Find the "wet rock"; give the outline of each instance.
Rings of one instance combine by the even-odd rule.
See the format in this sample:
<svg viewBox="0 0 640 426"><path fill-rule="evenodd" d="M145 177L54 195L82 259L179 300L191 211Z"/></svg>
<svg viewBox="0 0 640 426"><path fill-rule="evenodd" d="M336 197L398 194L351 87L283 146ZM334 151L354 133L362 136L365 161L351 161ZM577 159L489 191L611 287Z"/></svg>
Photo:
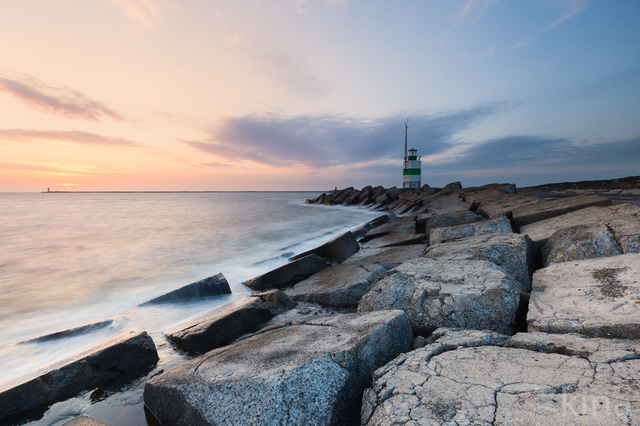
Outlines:
<svg viewBox="0 0 640 426"><path fill-rule="evenodd" d="M430 244L434 244L446 242L452 240L493 233L512 233L513 231L509 220L505 217L501 218L479 221L461 225L431 229L429 232L429 238Z"/></svg>
<svg viewBox="0 0 640 426"><path fill-rule="evenodd" d="M327 259L333 259L338 262L342 262L357 252L361 248L351 232L347 232L326 243L319 247L300 254L293 257L289 260L297 260L309 255L314 254Z"/></svg>
<svg viewBox="0 0 640 426"><path fill-rule="evenodd" d="M577 333L595 337L640 339L640 281L637 277L640 273L640 254L626 254L612 257L592 259L553 264L533 274L532 289L527 320L528 330L552 333Z"/></svg>
<svg viewBox="0 0 640 426"><path fill-rule="evenodd" d="M506 197L496 200L482 201L479 206L476 212L486 218L493 218L511 215L512 210L538 204L545 202L544 198L531 194L520 194Z"/></svg>
<svg viewBox="0 0 640 426"><path fill-rule="evenodd" d="M222 273L219 273L213 276L188 285L144 303L141 306L153 304L165 303L169 303L206 297L226 294L230 294L231 290L227 281Z"/></svg>
<svg viewBox="0 0 640 426"><path fill-rule="evenodd" d="M297 284L291 289L287 289L287 294L295 300L316 303L323 306L346 307L356 307L362 296L368 292L372 284L388 270L409 259L417 257L423 252L426 246L425 244L386 248L375 248L363 250L339 266L328 268Z"/></svg>
<svg viewBox="0 0 640 426"><path fill-rule="evenodd" d="M392 234L399 233L411 235L417 234L415 220L411 217L398 217L368 232L365 235L362 240L363 243L373 239Z"/></svg>
<svg viewBox="0 0 640 426"><path fill-rule="evenodd" d="M44 413L47 407L56 402L70 398L85 390L90 390L106 384L122 383L149 372L158 361L158 355L154 344L150 336L145 331L131 335L125 339L105 343L103 348L87 356L44 374L32 380L0 393L0 422L16 419L21 415L27 414L32 415L40 411Z"/></svg>
<svg viewBox="0 0 640 426"><path fill-rule="evenodd" d="M255 331L264 323L282 312L295 306L295 302L278 289L264 293L258 293L241 298L222 310L179 329L165 332L166 337L180 349L191 354L205 353L213 349L227 345L243 335Z"/></svg>
<svg viewBox="0 0 640 426"><path fill-rule="evenodd" d="M389 309L404 309L416 334L427 334L439 327L454 327L490 330L511 335L514 331L516 313L520 300L521 284L494 264L484 260L468 260L444 261L425 258L418 258L406 262L392 270L372 285L368 293L362 297L358 306L358 312L368 312Z"/></svg>
<svg viewBox="0 0 640 426"><path fill-rule="evenodd" d="M390 221L391 219L390 215L385 214L380 216L357 228L351 231L353 235L356 239L362 238L367 232Z"/></svg>
<svg viewBox="0 0 640 426"><path fill-rule="evenodd" d="M559 199L538 204L518 208L512 210L512 219L515 230L520 232L522 227L529 224L569 213L578 210L593 206L607 206L611 204L610 198L597 195L583 194L577 196Z"/></svg>
<svg viewBox="0 0 640 426"><path fill-rule="evenodd" d="M80 334L89 333L93 331L105 328L109 326L113 323L113 319L99 322L78 327L58 332L53 333L43 336L38 337L21 343L28 343L45 342L79 335Z"/></svg>
<svg viewBox="0 0 640 426"><path fill-rule="evenodd" d="M254 278L244 281L242 284L254 290L260 291L272 288L281 288L290 287L297 283L326 268L331 266L331 262L315 254L311 254L277 268Z"/></svg>
<svg viewBox="0 0 640 426"><path fill-rule="evenodd" d="M556 336L539 333L523 333L510 338L502 348L503 336L458 336L458 346L442 344L440 339L422 348L400 356L375 372L373 387L364 391L361 424L367 426L428 424L433 425L449 425L453 424L530 425L550 424L554 425L637 424L640 420L640 391L636 385L635 373L640 366L640 345L633 341L613 341L606 339L586 339L570 334L559 342ZM448 333L450 340L457 333Z"/></svg>
<svg viewBox="0 0 640 426"><path fill-rule="evenodd" d="M555 263L603 257L613 256L623 254L623 250L617 241L612 230L607 225L579 225L573 227L562 229L555 232L549 239L541 251L543 264L545 267Z"/></svg>
<svg viewBox="0 0 640 426"><path fill-rule="evenodd" d="M359 417L363 389L370 384L372 372L399 354L410 349L413 337L407 318L402 311L386 311L369 314L345 314L294 321L239 341L228 347L216 350L154 378L146 384L144 395L145 403L163 425L253 425L270 424L303 425L327 425L355 424Z"/></svg>
<svg viewBox="0 0 640 426"><path fill-rule="evenodd" d="M518 234L496 233L476 236L460 239L441 244L432 245L426 249L422 257L438 260L488 260L496 265L519 282L523 291L530 292L531 277L537 265L537 254L535 246L528 236Z"/></svg>
<svg viewBox="0 0 640 426"><path fill-rule="evenodd" d="M522 226L520 230L521 234L528 234L538 247L542 248L553 233L559 230L579 225L619 224L621 230L625 228L623 224L636 224L640 223L640 207L629 204L619 204L604 207L598 206L590 207L548 219ZM621 235L618 239L622 245L626 235L638 234L634 231L630 233L622 230Z"/></svg>

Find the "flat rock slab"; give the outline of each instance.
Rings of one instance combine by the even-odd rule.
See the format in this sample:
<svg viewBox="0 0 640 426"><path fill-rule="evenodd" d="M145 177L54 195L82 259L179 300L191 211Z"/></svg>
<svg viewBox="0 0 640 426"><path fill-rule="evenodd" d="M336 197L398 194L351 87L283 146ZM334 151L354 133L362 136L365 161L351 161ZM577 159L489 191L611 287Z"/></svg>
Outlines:
<svg viewBox="0 0 640 426"><path fill-rule="evenodd" d="M453 226L475 222L483 220L483 217L469 210L462 211L458 211L450 213L448 212L436 212L420 214L417 216L416 221L418 231L428 234L431 229Z"/></svg>
<svg viewBox="0 0 640 426"><path fill-rule="evenodd" d="M568 228L579 225L597 225L614 223L629 224L636 224L640 223L640 207L629 204L618 204L604 207L598 206L590 207L548 219L526 225L520 228L520 232L529 236L539 248L543 247L551 235L558 230ZM621 232L621 240L625 240L627 233L622 230L622 226L618 226ZM632 233L636 234L639 232L635 231Z"/></svg>
<svg viewBox="0 0 640 426"><path fill-rule="evenodd" d="M362 240L363 243L371 240L377 238L391 234L399 233L413 235L417 234L415 220L411 217L398 217L376 228L371 230L365 234Z"/></svg>
<svg viewBox="0 0 640 426"><path fill-rule="evenodd" d="M423 244L386 248L371 248L361 251L340 265L328 268L297 284L286 292L293 300L315 303L325 306L342 307L356 307L363 295L368 292L372 284L388 270L409 259L419 257L427 246Z"/></svg>
<svg viewBox="0 0 640 426"><path fill-rule="evenodd" d="M529 331L539 331L551 333L577 333L595 337L602 337L640 339L640 262L640 254L627 254L606 258L602 258L555 264L534 273L527 322Z"/></svg>
<svg viewBox="0 0 640 426"><path fill-rule="evenodd" d="M356 239L351 232L347 232L316 248L292 257L290 260L297 260L309 255L314 254L324 258L333 259L339 262L342 262L354 254L359 251L360 247Z"/></svg>
<svg viewBox="0 0 640 426"><path fill-rule="evenodd" d="M521 284L494 264L485 260L436 260L424 258L418 258L406 262L385 274L385 276L372 285L370 291L363 296L358 306L358 312L368 312L389 309L403 309L406 313L416 334L427 334L440 327L454 327L490 330L510 335L514 332L516 312L520 301Z"/></svg>
<svg viewBox="0 0 640 426"><path fill-rule="evenodd" d="M284 293L278 290L272 290L267 292L253 294L239 299L220 311L212 315L198 320L186 326L176 330L171 330L164 333L170 341L180 349L191 354L205 353L213 349L227 345L243 335L255 331L264 323L288 309L292 309L297 304Z"/></svg>
<svg viewBox="0 0 640 426"><path fill-rule="evenodd" d="M468 237L493 233L511 233L513 232L509 218L499 218L474 222L461 225L436 228L429 231L429 238L430 244L435 244Z"/></svg>
<svg viewBox="0 0 640 426"><path fill-rule="evenodd" d="M414 235L399 233L384 236L374 239L362 244L362 249L373 248L379 248L394 247L408 245L420 244L424 244L425 236L424 234L418 234Z"/></svg>
<svg viewBox="0 0 640 426"><path fill-rule="evenodd" d="M539 204L546 201L542 197L531 194L520 194L516 195L506 196L497 200L482 201L476 212L486 218L492 218L506 216L511 214L512 210L527 206Z"/></svg>
<svg viewBox="0 0 640 426"><path fill-rule="evenodd" d="M519 333L504 343L504 336L449 332L425 347L400 356L375 372L373 387L364 391L361 425L372 426L411 425L595 425L638 424L640 420L640 390L637 385L637 372L640 367L640 344L634 341L618 341L606 339L585 339L575 335L566 335L563 339L542 333ZM445 340L458 342L457 348Z"/></svg>
<svg viewBox="0 0 640 426"><path fill-rule="evenodd" d="M343 425L356 423L359 417L362 392L370 383L373 371L398 355L410 349L413 337L406 315L398 310L364 314L346 314L295 321L239 341L230 346L216 350L154 378L146 384L144 395L145 404L164 426L239 425Z"/></svg>
<svg viewBox="0 0 640 426"><path fill-rule="evenodd" d="M0 393L0 423L10 419L19 419L20 415L44 412L49 405L75 396L82 391L94 389L102 385L129 380L147 373L157 364L159 358L153 340L146 332L135 333L124 339L105 343L103 348L80 359L48 372L32 380Z"/></svg>
<svg viewBox="0 0 640 426"><path fill-rule="evenodd" d="M530 288L531 278L537 264L537 254L533 242L525 235L511 233L511 234L494 233L470 237L444 243L432 245L426 249L422 257L439 260L487 260L495 264L519 282L523 290L529 292Z"/></svg>
<svg viewBox="0 0 640 426"><path fill-rule="evenodd" d="M84 415L81 415L61 425L63 426L105 426L104 424Z"/></svg>
<svg viewBox="0 0 640 426"><path fill-rule="evenodd" d="M297 283L326 268L331 266L331 262L315 254L312 254L293 261L275 269L253 278L245 281L242 284L256 291L261 291L273 288L281 288L290 287Z"/></svg>
<svg viewBox="0 0 640 426"><path fill-rule="evenodd" d="M597 195L583 194L577 196L559 199L542 203L519 208L512 210L512 220L515 228L521 232L523 226L536 222L565 214L578 210L593 206L607 206L612 204L609 198Z"/></svg>
<svg viewBox="0 0 640 426"><path fill-rule="evenodd" d="M579 225L572 227L558 230L549 238L541 251L542 263L544 267L556 263L603 257L607 257L619 255L624 253L611 228L606 225ZM637 233L640 234L640 228Z"/></svg>
<svg viewBox="0 0 640 426"><path fill-rule="evenodd" d="M213 276L188 285L144 303L141 306L152 304L169 303L206 297L226 294L230 294L231 290L227 281L223 274L220 273Z"/></svg>

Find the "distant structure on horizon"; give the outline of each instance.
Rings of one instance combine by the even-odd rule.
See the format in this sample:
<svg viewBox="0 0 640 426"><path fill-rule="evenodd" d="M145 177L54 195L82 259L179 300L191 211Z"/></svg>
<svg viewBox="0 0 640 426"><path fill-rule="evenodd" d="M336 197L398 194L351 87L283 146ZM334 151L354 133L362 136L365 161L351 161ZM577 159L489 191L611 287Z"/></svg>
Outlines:
<svg viewBox="0 0 640 426"><path fill-rule="evenodd" d="M404 156L403 179L403 188L421 188L421 162L420 157L417 156L417 150L413 148L407 150L407 141L408 119L405 123L405 139Z"/></svg>

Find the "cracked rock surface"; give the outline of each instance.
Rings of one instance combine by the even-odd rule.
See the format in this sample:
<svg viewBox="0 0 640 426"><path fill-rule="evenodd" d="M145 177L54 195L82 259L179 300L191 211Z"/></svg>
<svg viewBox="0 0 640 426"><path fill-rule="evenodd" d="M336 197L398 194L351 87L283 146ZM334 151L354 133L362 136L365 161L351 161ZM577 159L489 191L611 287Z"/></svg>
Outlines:
<svg viewBox="0 0 640 426"><path fill-rule="evenodd" d="M554 264L534 273L527 322L529 331L539 331L553 333L579 333L594 337L606 337L636 339L640 339L640 254L626 254L617 256Z"/></svg>
<svg viewBox="0 0 640 426"><path fill-rule="evenodd" d="M435 244L468 237L493 233L513 233L509 219L503 217L500 218L485 220L454 226L436 228L429 231L429 238L430 244Z"/></svg>
<svg viewBox="0 0 640 426"><path fill-rule="evenodd" d="M351 314L317 317L285 323L206 354L154 378L146 384L144 396L145 403L163 425L338 425L353 424L358 421L363 390L370 385L373 371L401 353L410 349L413 337L406 315L400 310L363 314Z"/></svg>
<svg viewBox="0 0 640 426"><path fill-rule="evenodd" d="M418 425L595 425L636 424L640 421L640 387L637 380L637 370L640 365L640 342L626 340L592 339L577 335L551 335L543 333L521 333L509 338L492 333L476 331L437 330L435 341L420 349L401 355L374 373L373 387L364 391L361 419L365 426Z"/></svg>
<svg viewBox="0 0 640 426"><path fill-rule="evenodd" d="M389 309L402 309L406 312L414 331L420 334L428 333L440 327L459 327L469 329L485 329L513 335L516 312L524 286L491 262L484 260L436 260L425 258L419 258L407 261L389 272L374 284L358 305L358 312L368 312Z"/></svg>

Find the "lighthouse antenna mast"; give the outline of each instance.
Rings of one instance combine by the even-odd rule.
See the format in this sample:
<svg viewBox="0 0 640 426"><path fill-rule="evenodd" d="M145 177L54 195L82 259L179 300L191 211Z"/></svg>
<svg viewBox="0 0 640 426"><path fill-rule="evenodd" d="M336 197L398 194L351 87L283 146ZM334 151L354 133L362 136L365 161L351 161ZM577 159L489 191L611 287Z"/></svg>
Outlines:
<svg viewBox="0 0 640 426"><path fill-rule="evenodd" d="M405 138L404 157L404 167L406 170L407 166L408 155L407 146L407 142L408 122L408 118L405 122Z"/></svg>

